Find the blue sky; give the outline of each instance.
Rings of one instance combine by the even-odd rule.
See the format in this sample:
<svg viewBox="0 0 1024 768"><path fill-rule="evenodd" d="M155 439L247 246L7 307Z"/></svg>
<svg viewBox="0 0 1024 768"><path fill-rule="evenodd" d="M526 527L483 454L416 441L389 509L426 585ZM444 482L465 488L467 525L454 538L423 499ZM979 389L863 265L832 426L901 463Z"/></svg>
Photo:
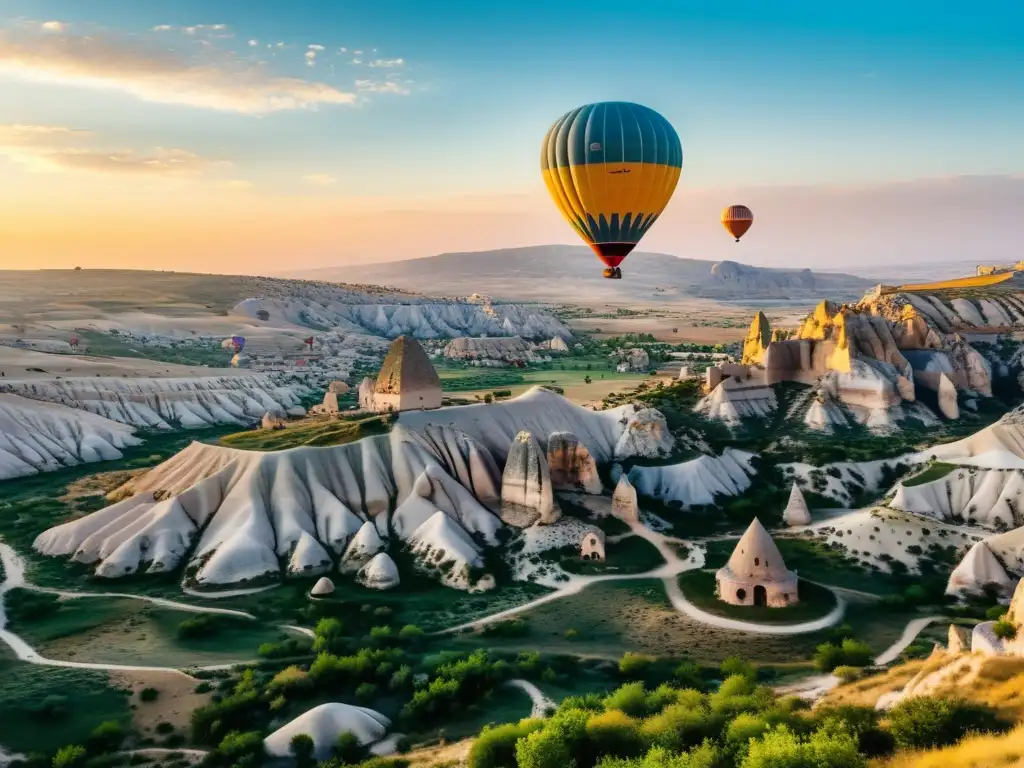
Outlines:
<svg viewBox="0 0 1024 768"><path fill-rule="evenodd" d="M1024 3L990 0L979 13L969 4L899 0L828 3L793 0L656 0L640 3L570 0L487 2L460 0L7 0L0 8L0 126L58 127L77 130L57 142L54 133L11 136L0 149L0 180L10 197L52 199L54 171L69 172L58 190L72 198L165 200L171 189L194 196L199 179L206 194L229 190L290 200L435 198L510 192L543 195L538 169L539 144L547 128L561 113L589 100L622 99L646 103L672 120L684 142L683 184L691 188L871 184L933 177L1021 174L1024 163Z"/></svg>

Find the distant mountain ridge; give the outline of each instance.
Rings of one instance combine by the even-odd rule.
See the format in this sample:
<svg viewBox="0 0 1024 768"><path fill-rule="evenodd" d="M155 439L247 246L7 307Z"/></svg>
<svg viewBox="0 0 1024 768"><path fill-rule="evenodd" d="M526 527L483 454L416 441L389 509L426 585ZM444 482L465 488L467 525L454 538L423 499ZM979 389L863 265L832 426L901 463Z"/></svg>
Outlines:
<svg viewBox="0 0 1024 768"><path fill-rule="evenodd" d="M481 292L497 299L550 301L623 300L671 301L689 296L730 301L746 299L857 299L876 281L845 274L796 269L762 268L731 261L714 261L680 258L666 254L636 252L623 263L623 280L606 280L601 276L602 266L588 247L551 245L464 253L446 253L430 257L386 263L336 267L291 274L298 277L387 285L437 295L467 295Z"/></svg>

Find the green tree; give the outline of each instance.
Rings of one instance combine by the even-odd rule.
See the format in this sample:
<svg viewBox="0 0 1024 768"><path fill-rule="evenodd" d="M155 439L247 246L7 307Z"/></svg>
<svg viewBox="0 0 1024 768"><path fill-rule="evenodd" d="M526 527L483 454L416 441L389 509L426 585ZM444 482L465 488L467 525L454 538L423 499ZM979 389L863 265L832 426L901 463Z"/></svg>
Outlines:
<svg viewBox="0 0 1024 768"><path fill-rule="evenodd" d="M315 744L311 736L304 733L294 734L290 741L289 747L291 754L295 757L299 768L307 768L314 763L314 758Z"/></svg>
<svg viewBox="0 0 1024 768"><path fill-rule="evenodd" d="M936 697L915 697L901 702L890 711L888 718L888 728L900 749L923 749L947 746L957 742L970 732L990 732L1003 730L1007 727L991 709L957 699L947 699Z"/></svg>
<svg viewBox="0 0 1024 768"><path fill-rule="evenodd" d="M53 768L79 768L85 761L87 757L87 751L83 746L77 745L68 745L59 749L54 756L52 762Z"/></svg>
<svg viewBox="0 0 1024 768"><path fill-rule="evenodd" d="M516 759L516 742L541 728L543 724L541 720L529 719L517 723L486 727L474 741L468 756L468 768L517 768Z"/></svg>

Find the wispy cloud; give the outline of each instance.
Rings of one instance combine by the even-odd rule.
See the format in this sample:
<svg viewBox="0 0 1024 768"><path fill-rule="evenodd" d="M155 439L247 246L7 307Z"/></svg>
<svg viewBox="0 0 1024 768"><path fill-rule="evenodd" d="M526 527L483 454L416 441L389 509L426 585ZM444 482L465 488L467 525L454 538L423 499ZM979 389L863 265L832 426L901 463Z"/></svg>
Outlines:
<svg viewBox="0 0 1024 768"><path fill-rule="evenodd" d="M316 108L322 105L353 104L357 94L343 92L330 85L298 78L274 76L259 66L245 64L212 50L204 60L187 59L170 50L144 47L137 42L100 34L80 35L53 32L31 35L0 32L0 75L35 81L120 92L148 102L189 106L197 108L251 114Z"/></svg>
<svg viewBox="0 0 1024 768"><path fill-rule="evenodd" d="M55 21L48 21L41 24L42 30L46 32L62 32L66 29L64 23L59 21L53 20Z"/></svg>
<svg viewBox="0 0 1024 768"><path fill-rule="evenodd" d="M228 25L224 24L201 24L189 26L177 26L165 24L160 24L151 29L155 32L170 32L172 31L181 32L188 35L195 35L204 32L223 32L228 29Z"/></svg>
<svg viewBox="0 0 1024 768"><path fill-rule="evenodd" d="M168 148L157 148L144 155L128 149L107 150L83 146L94 137L93 132L59 126L23 125L0 125L0 154L15 162L25 164L38 171L79 171L96 173L175 176L197 174L223 164L199 156L187 150Z"/></svg>
<svg viewBox="0 0 1024 768"><path fill-rule="evenodd" d="M375 68L393 68L405 66L405 60L402 58L396 58L394 59L376 59L369 62L368 66Z"/></svg>
<svg viewBox="0 0 1024 768"><path fill-rule="evenodd" d="M402 95L409 95L411 91L408 87L413 82L408 80L406 81L390 80L379 81L362 79L355 81L356 88L361 92L372 93L378 93Z"/></svg>
<svg viewBox="0 0 1024 768"><path fill-rule="evenodd" d="M331 186L338 182L336 178L328 174L322 173L315 173L313 174L308 174L303 176L303 180L311 184L318 186Z"/></svg>
<svg viewBox="0 0 1024 768"><path fill-rule="evenodd" d="M259 45L259 41L255 39L250 39L247 44L251 47L256 47Z"/></svg>

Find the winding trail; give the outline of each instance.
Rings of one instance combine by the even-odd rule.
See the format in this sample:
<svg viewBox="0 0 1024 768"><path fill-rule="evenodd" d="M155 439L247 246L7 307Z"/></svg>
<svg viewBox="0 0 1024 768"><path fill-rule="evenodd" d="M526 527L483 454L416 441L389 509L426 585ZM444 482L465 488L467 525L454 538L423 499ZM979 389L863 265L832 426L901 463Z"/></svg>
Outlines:
<svg viewBox="0 0 1024 768"><path fill-rule="evenodd" d="M256 621L256 616L243 611L222 608L199 606L166 599L128 593L84 592L67 591L38 587L25 581L25 562L6 542L0 541L0 559L5 577L0 586L0 639L12 649L19 660L29 663L45 666L120 672L170 672L194 679L192 675L178 667L85 662L51 659L41 655L19 636L8 630L4 601L7 592L16 588L27 589L43 593L54 594L66 599L117 598L139 600L170 609L195 613L208 613L235 616ZM187 667L191 671L219 671L258 661L254 659L208 665ZM311 637L314 632L303 628L285 624L281 628Z"/></svg>
<svg viewBox="0 0 1024 768"><path fill-rule="evenodd" d="M549 698L533 683L524 679L513 679L506 682L506 686L519 689L527 694L530 698L532 703L531 718L541 718L545 717L548 711L555 708L555 702Z"/></svg>
<svg viewBox="0 0 1024 768"><path fill-rule="evenodd" d="M899 656L917 637L926 627L935 622L943 621L945 617L939 616L932 616L915 619L909 622L900 638L882 653L875 658L874 662L875 666L886 666L896 660Z"/></svg>

